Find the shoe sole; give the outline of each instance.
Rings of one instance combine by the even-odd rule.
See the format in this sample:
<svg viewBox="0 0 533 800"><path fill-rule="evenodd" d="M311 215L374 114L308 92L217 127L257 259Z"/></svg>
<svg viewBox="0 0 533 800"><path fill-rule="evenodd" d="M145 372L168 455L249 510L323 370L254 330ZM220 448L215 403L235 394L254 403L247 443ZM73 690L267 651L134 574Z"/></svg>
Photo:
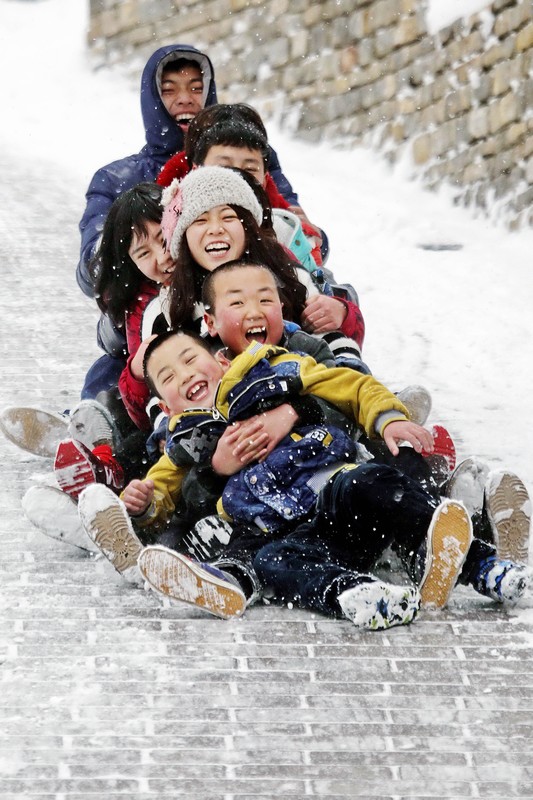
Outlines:
<svg viewBox="0 0 533 800"><path fill-rule="evenodd" d="M435 510L427 536L426 570L419 586L422 607L444 608L454 587L472 541L472 523L465 508L460 502L448 500L444 502Z"/></svg>
<svg viewBox="0 0 533 800"><path fill-rule="evenodd" d="M193 561L178 553L161 546L156 545L145 548L139 557L138 566L143 577L157 593L202 609L222 619L228 619L242 615L246 607L246 597L238 588L221 580L205 571Z"/></svg>
<svg viewBox="0 0 533 800"><path fill-rule="evenodd" d="M68 495L77 500L81 492L88 486L97 482L96 472L88 456L80 451L73 440L66 440L61 442L57 450L54 466L54 473L59 486Z"/></svg>
<svg viewBox="0 0 533 800"><path fill-rule="evenodd" d="M492 529L495 537L498 554L501 559L524 563L528 563L530 529L531 521L531 502L527 489L521 480L515 474L506 472L489 475L485 490L486 505Z"/></svg>
<svg viewBox="0 0 533 800"><path fill-rule="evenodd" d="M111 563L117 572L132 582L136 582L136 570L138 557L142 549L142 545L132 527L127 510L122 501L109 489L100 484L94 484L86 489L80 496L78 506L79 515L83 526L92 541Z"/></svg>
<svg viewBox="0 0 533 800"><path fill-rule="evenodd" d="M21 502L22 508L26 516L32 524L48 537L66 544L86 553L96 553L96 548L83 529L78 516L77 504L70 496L52 486L32 486L24 495Z"/></svg>
<svg viewBox="0 0 533 800"><path fill-rule="evenodd" d="M475 458L470 457L460 462L455 469L449 479L446 489L446 494L448 498L462 502L470 515L482 512L484 491L489 472L487 465Z"/></svg>
<svg viewBox="0 0 533 800"><path fill-rule="evenodd" d="M414 385L399 392L398 397L403 403L409 411L409 417L412 422L422 426L426 423L430 413L432 405L432 401L430 395L424 387L418 385Z"/></svg>
<svg viewBox="0 0 533 800"><path fill-rule="evenodd" d="M62 417L46 411L30 407L4 409L0 418L0 429L7 439L22 449L35 455L48 458L54 458L58 443L65 437L67 429L67 423Z"/></svg>
<svg viewBox="0 0 533 800"><path fill-rule="evenodd" d="M373 630L384 630L392 627L411 623L417 615L420 605L420 596L418 590L414 587L388 584L380 581L373 581L356 586L350 593L351 597L341 605L344 615L357 627Z"/></svg>

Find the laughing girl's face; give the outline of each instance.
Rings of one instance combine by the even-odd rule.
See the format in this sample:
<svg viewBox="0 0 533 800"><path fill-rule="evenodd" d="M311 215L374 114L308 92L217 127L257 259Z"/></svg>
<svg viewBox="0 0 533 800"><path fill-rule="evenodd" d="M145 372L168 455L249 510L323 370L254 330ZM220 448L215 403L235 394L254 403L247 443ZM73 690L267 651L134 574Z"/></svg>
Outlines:
<svg viewBox="0 0 533 800"><path fill-rule="evenodd" d="M174 261L165 247L160 224L152 221L146 221L147 235L140 235L134 231L128 253L137 268L149 279L161 284L167 284L174 270Z"/></svg>
<svg viewBox="0 0 533 800"><path fill-rule="evenodd" d="M199 216L189 227L186 232L186 237L192 256L199 266L208 271L213 271L219 265L241 257L245 247L245 233L243 225L235 211L229 206L224 205L215 207Z"/></svg>

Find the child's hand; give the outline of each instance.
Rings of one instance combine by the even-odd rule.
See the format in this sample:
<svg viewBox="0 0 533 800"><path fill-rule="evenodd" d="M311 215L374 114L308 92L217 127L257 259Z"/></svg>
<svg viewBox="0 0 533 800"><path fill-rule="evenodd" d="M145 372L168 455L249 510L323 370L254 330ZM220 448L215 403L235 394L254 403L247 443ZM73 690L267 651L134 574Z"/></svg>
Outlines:
<svg viewBox="0 0 533 800"><path fill-rule="evenodd" d="M339 330L344 322L347 312L346 306L338 299L327 295L319 294L315 294L307 299L304 310L301 316L302 324L305 330L311 333L324 333Z"/></svg>
<svg viewBox="0 0 533 800"><path fill-rule="evenodd" d="M411 444L416 452L421 452L432 453L434 449L434 442L432 434L426 429L415 423L407 421L395 421L390 423L386 426L383 434L383 438L391 453L395 456L399 453L397 442L405 441Z"/></svg>
<svg viewBox="0 0 533 800"><path fill-rule="evenodd" d="M141 380L144 378L143 367L143 362L145 353L148 346L153 339L158 337L154 334L141 342L140 346L132 359L130 363L130 367L132 374L137 380Z"/></svg>
<svg viewBox="0 0 533 800"><path fill-rule="evenodd" d="M253 460L257 460L265 455L268 442L268 433L263 430L262 414L251 419L231 424L220 438L212 458L212 467L217 474L226 476L233 475Z"/></svg>
<svg viewBox="0 0 533 800"><path fill-rule="evenodd" d="M251 440L247 435L241 436L235 449L232 455L243 457L255 453L252 458L247 458L247 462L254 460L263 461L282 440L285 436L289 434L298 420L298 415L290 404L287 403L249 419L262 421L262 428L268 435L268 439L264 444L262 453L257 452L258 448L250 445L250 441L256 442L256 438Z"/></svg>
<svg viewBox="0 0 533 800"><path fill-rule="evenodd" d="M140 481L142 480L132 480L125 488L121 496L124 503L129 513L136 515L142 514L148 507L152 501L154 494L154 483L150 480Z"/></svg>

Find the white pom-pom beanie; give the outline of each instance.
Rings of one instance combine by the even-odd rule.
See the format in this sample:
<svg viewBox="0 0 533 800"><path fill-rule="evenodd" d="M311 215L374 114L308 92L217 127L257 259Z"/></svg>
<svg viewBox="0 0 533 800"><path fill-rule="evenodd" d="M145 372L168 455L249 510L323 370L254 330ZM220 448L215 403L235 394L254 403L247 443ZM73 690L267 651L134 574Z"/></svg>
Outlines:
<svg viewBox="0 0 533 800"><path fill-rule="evenodd" d="M182 181L175 180L163 193L162 201L165 207L161 224L164 237L173 259L177 259L183 237L188 227L202 214L219 205L238 205L251 212L259 226L263 222L263 209L253 190L242 176L228 168L216 166L202 166L191 171Z"/></svg>

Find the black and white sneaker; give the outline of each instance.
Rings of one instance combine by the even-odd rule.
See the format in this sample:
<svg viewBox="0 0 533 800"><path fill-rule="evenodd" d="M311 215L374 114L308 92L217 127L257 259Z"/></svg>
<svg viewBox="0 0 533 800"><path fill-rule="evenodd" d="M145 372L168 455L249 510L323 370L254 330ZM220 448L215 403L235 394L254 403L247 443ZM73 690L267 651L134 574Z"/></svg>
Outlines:
<svg viewBox="0 0 533 800"><path fill-rule="evenodd" d="M420 595L418 589L413 586L391 584L375 579L373 579L346 590L339 595L337 600L345 617L353 622L355 626L372 630L384 630L395 626L408 624L413 621L417 614L420 606Z"/></svg>

